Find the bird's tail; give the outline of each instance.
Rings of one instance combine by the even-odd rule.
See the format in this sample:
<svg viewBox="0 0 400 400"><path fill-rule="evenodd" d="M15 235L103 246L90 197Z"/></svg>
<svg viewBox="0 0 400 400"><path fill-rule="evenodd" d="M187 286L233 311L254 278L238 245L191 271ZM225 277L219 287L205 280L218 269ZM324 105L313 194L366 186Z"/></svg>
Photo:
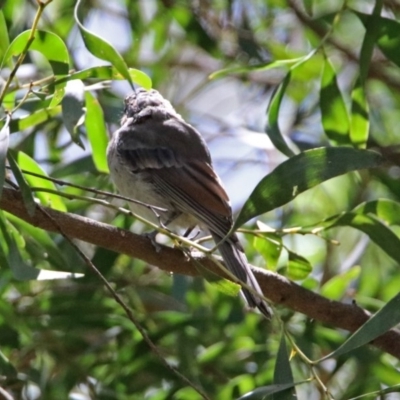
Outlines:
<svg viewBox="0 0 400 400"><path fill-rule="evenodd" d="M225 262L227 268L241 281L245 283L261 295L263 295L258 282L248 264L247 259L240 243L236 235L232 235L232 236L219 245L218 248ZM264 300L247 289L242 287L242 293L248 304L252 308L257 307L266 318L271 318L272 314L272 310ZM218 235L212 232L211 233L216 244L218 243L223 239Z"/></svg>

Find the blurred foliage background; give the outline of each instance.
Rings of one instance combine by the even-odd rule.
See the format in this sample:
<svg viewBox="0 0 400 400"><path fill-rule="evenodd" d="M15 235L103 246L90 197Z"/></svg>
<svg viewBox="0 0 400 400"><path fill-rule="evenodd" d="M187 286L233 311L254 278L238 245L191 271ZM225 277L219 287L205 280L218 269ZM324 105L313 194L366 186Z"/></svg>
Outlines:
<svg viewBox="0 0 400 400"><path fill-rule="evenodd" d="M315 147L376 149L386 157L384 166L317 180L311 189L280 208L279 196L286 190L294 191L295 179L290 177L271 188L262 187L264 196L277 200L270 212L257 216L258 228L272 231L267 235L244 234L242 238L250 262L293 279L300 285L333 300L353 302L374 313L400 292L400 241L399 237L400 159L398 152L400 117L400 2L396 0L301 0L159 0L77 1L14 0L0 2L0 99L1 105L0 164L4 164L6 148L12 173L8 169L0 175L6 186L16 184L48 206L142 233L147 226L116 211L76 198L73 202L54 193L58 190L75 197L87 195L86 190L53 184L28 174L18 180L19 169L43 174L85 187L113 191L105 160L107 133L116 130L122 113L122 98L132 90L126 79L129 75L135 84L158 89L203 134L210 147L215 166L225 184L235 211L239 211L260 180L289 158ZM308 360L317 360L338 348L350 334L279 306L271 323L258 314L244 311L240 298L226 296L203 279L168 274L139 260L84 243L78 244L131 308L165 358L212 399L263 399L279 384L288 383L287 389L273 394L276 400L297 397L301 399L399 398L399 360L370 346L355 348L348 353L313 364ZM142 336L64 237L39 230L3 210L0 215L0 399L195 399L203 397L164 366L144 342ZM356 160L344 153L334 161L354 172ZM79 279L66 278L61 272L83 274ZM29 189L46 186L51 193ZM357 212L365 217L361 222L353 218ZM255 218L245 228L257 228ZM46 270L48 280L36 272ZM393 309L393 324L399 322Z"/></svg>

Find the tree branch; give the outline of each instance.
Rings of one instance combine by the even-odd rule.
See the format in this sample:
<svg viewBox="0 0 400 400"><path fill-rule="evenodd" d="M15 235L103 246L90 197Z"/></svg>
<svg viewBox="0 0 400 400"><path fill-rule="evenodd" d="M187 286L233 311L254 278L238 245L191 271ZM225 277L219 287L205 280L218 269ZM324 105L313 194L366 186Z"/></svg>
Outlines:
<svg viewBox="0 0 400 400"><path fill-rule="evenodd" d="M188 259L180 250L160 245L160 251L156 252L150 239L119 228L84 217L73 214L59 212L49 208L45 208L46 211L68 237L78 239L119 253L123 253L132 257L138 258L163 270L176 273L193 276L199 275L194 261ZM327 299L292 282L282 276L256 267L252 268L266 297L276 304L280 304L293 310L304 314L311 318L338 328L353 332L368 320L370 313L354 304L345 304ZM45 231L59 232L53 221L40 212L30 216L26 210L20 192L13 189L4 188L0 204L0 208ZM393 329L376 339L370 344L400 359L400 332ZM216 264L206 257L199 255L195 260L220 276L221 272Z"/></svg>

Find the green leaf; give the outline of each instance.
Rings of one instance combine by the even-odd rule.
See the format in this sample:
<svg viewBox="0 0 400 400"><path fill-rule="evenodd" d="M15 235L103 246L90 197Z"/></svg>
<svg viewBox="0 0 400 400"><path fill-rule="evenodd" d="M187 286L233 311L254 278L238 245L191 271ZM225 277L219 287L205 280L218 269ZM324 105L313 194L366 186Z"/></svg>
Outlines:
<svg viewBox="0 0 400 400"><path fill-rule="evenodd" d="M9 111L10 113L14 109L15 105L16 92L12 91L14 92L10 92L5 95L3 101L1 105L4 109Z"/></svg>
<svg viewBox="0 0 400 400"><path fill-rule="evenodd" d="M400 66L400 56L398 51L400 44L400 23L392 19L384 18L379 18L378 32L376 41L380 49L385 55L388 59L395 63L398 66Z"/></svg>
<svg viewBox="0 0 400 400"><path fill-rule="evenodd" d="M59 211L66 212L67 210L65 205L63 202L61 197L56 195L52 193L48 193L44 191L36 191L36 195L40 200L43 205L51 207ZM41 175L48 176L37 163L33 159L23 152L18 152L18 163L21 169ZM30 175L26 175L26 179L31 186L31 187L47 189L51 191L55 191L57 189L53 182Z"/></svg>
<svg viewBox="0 0 400 400"><path fill-rule="evenodd" d="M349 226L359 230L368 235L372 241L376 243L379 247L400 264L400 240L394 232L384 224L372 215L359 214L350 212L351 213L345 213L337 217L330 218L326 222L330 223L330 219L335 221L324 229L328 229L339 226Z"/></svg>
<svg viewBox="0 0 400 400"><path fill-rule="evenodd" d="M41 110L31 114L25 117L22 117L18 119L13 119L10 124L10 130L12 133L21 131L49 120L61 112L61 106L57 106L55 107Z"/></svg>
<svg viewBox="0 0 400 400"><path fill-rule="evenodd" d="M282 238L277 235L268 233L261 236L255 236L253 240L253 245L257 252L262 255L266 262L268 269L275 271L277 266L278 261L281 254L282 248Z"/></svg>
<svg viewBox="0 0 400 400"><path fill-rule="evenodd" d="M29 46L29 50L34 50L43 54L50 64L56 79L68 74L69 70L69 52L63 40L55 34L51 32L40 30L36 30L33 40ZM31 30L27 30L15 38L8 48L4 57L2 65L6 64L12 56L19 55L25 51L27 45L31 34ZM51 105L51 106L55 106L62 100L64 83L57 86Z"/></svg>
<svg viewBox="0 0 400 400"><path fill-rule="evenodd" d="M358 278L361 272L361 266L354 266L345 272L335 276L328 281L322 286L320 294L323 296L333 300L339 300L343 297L351 282Z"/></svg>
<svg viewBox="0 0 400 400"><path fill-rule="evenodd" d="M234 74L249 73L255 71L266 71L271 69L278 68L286 66L291 66L295 64L305 57L298 57L298 58L279 60L274 61L257 65L232 67L219 70L209 75L209 80L224 78L222 77L228 76Z"/></svg>
<svg viewBox="0 0 400 400"><path fill-rule="evenodd" d="M349 400L373 399L371 398L377 399L382 398L382 395L390 393L399 392L400 392L400 384L398 384L390 387L375 391L374 392L364 393L361 395L354 397L353 397Z"/></svg>
<svg viewBox="0 0 400 400"><path fill-rule="evenodd" d="M370 318L337 349L333 352L322 359L334 358L333 357L337 358L341 355L353 350L366 344L383 334L395 326L400 323L400 293L393 298L382 308Z"/></svg>
<svg viewBox="0 0 400 400"><path fill-rule="evenodd" d="M317 185L334 177L356 170L368 168L373 168L379 166L382 161L382 157L377 153L371 151L354 149L345 147L338 147L334 148L321 148L309 150L293 157L279 165L275 170L261 180L252 193L244 205L234 225L234 230L252 218L272 210L289 202L301 193Z"/></svg>
<svg viewBox="0 0 400 400"><path fill-rule="evenodd" d="M294 153L287 144L280 130L278 122L279 113L283 97L291 78L292 71L301 66L315 55L317 49L315 49L308 54L298 59L296 63L292 66L282 82L278 86L275 90L272 96L267 109L267 123L266 132L271 140L275 147L288 157L292 157Z"/></svg>
<svg viewBox="0 0 400 400"><path fill-rule="evenodd" d="M241 289L240 285L227 279L225 279L217 275L213 272L206 268L200 263L194 259L196 268L201 276L205 278L208 283L212 286L216 288L221 292L225 294L233 297L238 295Z"/></svg>
<svg viewBox="0 0 400 400"><path fill-rule="evenodd" d="M364 25L365 27L371 29L373 26L375 37L374 39L380 49L386 57L398 66L400 66L400 54L398 50L400 47L400 24L397 20L366 14L355 11L355 13Z"/></svg>
<svg viewBox="0 0 400 400"><path fill-rule="evenodd" d="M30 240L35 242L35 246L36 245L41 248L46 255L46 260L50 263L52 267L57 268L63 269L67 263L67 259L56 244L45 230L37 228L30 224L18 218L11 214L6 213L7 220L11 222L20 232L23 232L24 237L27 237L26 241Z"/></svg>
<svg viewBox="0 0 400 400"><path fill-rule="evenodd" d="M174 399L177 400L184 400L188 399L195 400L201 400L205 398L199 394L194 388L190 386L187 386L174 391ZM160 398L157 400L161 400L161 396Z"/></svg>
<svg viewBox="0 0 400 400"><path fill-rule="evenodd" d="M80 79L78 80L91 79L89 78L103 80L107 79L114 80L118 80L125 79L117 70L114 66L96 66L70 74L70 75L63 77L50 84L49 86L53 85L67 82L73 80ZM132 81L139 85L148 90L152 88L152 83L151 79L148 75L141 71L133 68L129 68L128 70L131 77Z"/></svg>
<svg viewBox="0 0 400 400"><path fill-rule="evenodd" d="M197 358L197 362L200 364L205 364L213 362L215 362L226 353L226 351L227 345L225 341L221 341L212 344L206 348L199 354Z"/></svg>
<svg viewBox="0 0 400 400"><path fill-rule="evenodd" d="M273 400L293 400L296 396L294 388L294 381L288 356L287 351L286 342L284 333L282 333L279 347L275 365L273 383L276 385L289 384L293 385L286 390L278 392L273 395Z"/></svg>
<svg viewBox="0 0 400 400"><path fill-rule="evenodd" d="M386 388L382 389L379 394L386 394L391 393L400 392L400 384Z"/></svg>
<svg viewBox="0 0 400 400"><path fill-rule="evenodd" d="M1 37L0 44L0 62L2 63L3 58L9 45L9 38L8 31L6 23L3 12L0 9L0 39Z"/></svg>
<svg viewBox="0 0 400 400"><path fill-rule="evenodd" d="M242 396L238 400L261 400L268 399L267 395L268 396L290 389L296 386L304 383L308 383L310 381L302 381L298 382L282 384L274 384L266 386L260 387Z"/></svg>
<svg viewBox="0 0 400 400"><path fill-rule="evenodd" d="M294 153L288 146L281 132L279 127L278 120L281 103L287 87L290 81L291 75L291 71L289 71L285 78L279 85L274 92L272 96L269 104L267 110L267 123L266 132L276 148L289 157L293 157Z"/></svg>
<svg viewBox="0 0 400 400"><path fill-rule="evenodd" d="M107 173L109 172L106 153L108 142L108 137L106 127L104 121L104 116L103 111L98 101L90 92L86 92L85 97L87 113L85 120L85 124L89 141L91 145L94 164L99 172Z"/></svg>
<svg viewBox="0 0 400 400"><path fill-rule="evenodd" d="M329 218L318 224L325 230L340 226L347 226L355 228L368 235L371 240L396 261L400 262L400 238L386 225L400 225L400 203L387 199L380 199L374 201L363 203L356 207L350 212L340 214Z"/></svg>
<svg viewBox="0 0 400 400"><path fill-rule="evenodd" d="M10 268L15 279L22 281L36 279L39 274L39 270L27 264L20 253L19 248L14 237L15 231L12 230L8 231L6 221L3 212L0 212L0 229L3 235L3 237L8 247L7 261Z"/></svg>
<svg viewBox="0 0 400 400"><path fill-rule="evenodd" d="M366 144L369 134L369 128L370 124L369 119L369 107L366 96L364 87L361 82L361 79L358 79L352 91L351 96L351 116L350 137L351 141L355 147L361 148L365 148Z"/></svg>
<svg viewBox="0 0 400 400"><path fill-rule="evenodd" d="M365 148L369 133L369 108L365 90L365 85L373 53L375 42L379 35L380 15L383 5L382 0L375 1L374 9L365 25L366 31L361 48L359 64L360 68L359 78L356 82L351 95L352 100L351 111L351 126L350 135L352 143L359 148Z"/></svg>
<svg viewBox="0 0 400 400"><path fill-rule="evenodd" d="M14 378L14 380L17 376L18 371L16 369L11 363L5 355L0 351L0 375L4 376L8 378Z"/></svg>
<svg viewBox="0 0 400 400"><path fill-rule="evenodd" d="M361 48L360 55L359 66L360 64L360 79L363 87L364 86L367 76L373 53L375 42L379 35L381 17L380 16L382 10L383 2L382 0L376 0L373 11L365 25L366 31Z"/></svg>
<svg viewBox="0 0 400 400"><path fill-rule="evenodd" d="M313 16L313 0L303 0L304 7L308 15L311 17Z"/></svg>
<svg viewBox="0 0 400 400"><path fill-rule="evenodd" d="M325 132L330 141L338 145L345 145L352 144L349 137L350 125L349 118L344 101L338 86L336 78L336 73L329 59L325 58L321 81L320 99L320 103L322 124Z"/></svg>
<svg viewBox="0 0 400 400"><path fill-rule="evenodd" d="M127 66L124 60L117 50L108 42L86 29L80 21L78 17L78 10L82 0L78 0L75 7L74 12L74 17L79 29L86 47L93 55L103 60L108 61L112 64L123 77L130 83L131 87L133 87L133 83Z"/></svg>
<svg viewBox="0 0 400 400"><path fill-rule="evenodd" d="M14 228L10 223L7 228L7 222L4 216L4 213L0 211L0 230L7 245L8 249L8 254L5 254L3 247L0 244L0 250L1 254L0 259L6 259L7 264L11 271L15 279L20 281L39 280L50 280L72 278L80 278L85 275L81 273L75 273L60 271L55 271L35 268L28 264L23 258L20 251L23 246L15 239L23 240L18 230Z"/></svg>
<svg viewBox="0 0 400 400"><path fill-rule="evenodd" d="M400 203L389 199L380 199L360 204L351 211L358 214L366 214L364 215L373 214L375 215L389 225L400 225Z"/></svg>
<svg viewBox="0 0 400 400"><path fill-rule="evenodd" d="M5 239L1 233L1 228L0 230L0 268L2 269L6 268L11 271L11 269L8 262L6 249L7 250ZM2 277L4 277L5 276L2 270ZM0 217L1 219L1 215Z"/></svg>
<svg viewBox="0 0 400 400"><path fill-rule="evenodd" d="M14 152L11 150L9 150L8 157L9 164L15 178L19 186L22 196L25 207L29 215L32 216L34 215L36 208L36 203L28 182L25 179L14 157Z"/></svg>
<svg viewBox="0 0 400 400"><path fill-rule="evenodd" d="M29 50L34 50L43 54L49 62L56 77L67 75L69 70L69 54L66 46L62 39L55 34L51 32L36 29L34 38L29 47ZM15 38L8 48L4 57L3 65L13 56L21 54L24 50L28 42L28 40L31 34L31 30L26 30Z"/></svg>
<svg viewBox="0 0 400 400"><path fill-rule="evenodd" d="M86 109L84 108L85 86L81 80L73 80L67 82L64 96L61 103L62 109L62 115L64 124L71 136L72 141L83 149L85 148L80 137L78 129L80 125L82 125L85 120L85 115Z"/></svg>
<svg viewBox="0 0 400 400"><path fill-rule="evenodd" d="M290 279L295 280L301 280L307 278L311 271L312 271L312 267L309 261L305 258L291 251L288 251L288 258L287 275Z"/></svg>
<svg viewBox="0 0 400 400"><path fill-rule="evenodd" d="M0 131L0 200L1 198L2 192L5 180L6 174L6 164L5 166L7 152L9 144L9 138L10 130L9 125L11 118L12 117L8 114L6 117L6 121L4 125Z"/></svg>

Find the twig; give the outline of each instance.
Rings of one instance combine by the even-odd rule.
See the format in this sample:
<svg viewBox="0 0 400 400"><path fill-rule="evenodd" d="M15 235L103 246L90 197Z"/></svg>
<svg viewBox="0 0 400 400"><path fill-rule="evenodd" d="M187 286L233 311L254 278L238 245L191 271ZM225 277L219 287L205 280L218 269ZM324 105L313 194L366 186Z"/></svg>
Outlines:
<svg viewBox="0 0 400 400"><path fill-rule="evenodd" d="M45 8L48 4L52 2L52 0L48 0L46 1L37 1L38 7L27 42L23 50L17 60L16 63L4 85L3 89L0 95L0 105L1 105L7 92L7 91L19 68L22 64L28 51L30 46L35 38L35 33L41 16Z"/></svg>
<svg viewBox="0 0 400 400"><path fill-rule="evenodd" d="M0 388L0 400L14 400L14 397L9 394L6 390L1 387Z"/></svg>
<svg viewBox="0 0 400 400"><path fill-rule="evenodd" d="M75 188L79 189L96 194L102 195L108 197L124 200L128 202L134 203L150 209L154 211L159 211L163 212L167 211L166 209L148 204L128 197L113 193L97 189L90 188L82 185L75 184L55 178L22 169L21 168L21 172L25 174L41 178L42 179L50 181L57 184L61 186L66 186ZM11 169L8 165L6 168Z"/></svg>

